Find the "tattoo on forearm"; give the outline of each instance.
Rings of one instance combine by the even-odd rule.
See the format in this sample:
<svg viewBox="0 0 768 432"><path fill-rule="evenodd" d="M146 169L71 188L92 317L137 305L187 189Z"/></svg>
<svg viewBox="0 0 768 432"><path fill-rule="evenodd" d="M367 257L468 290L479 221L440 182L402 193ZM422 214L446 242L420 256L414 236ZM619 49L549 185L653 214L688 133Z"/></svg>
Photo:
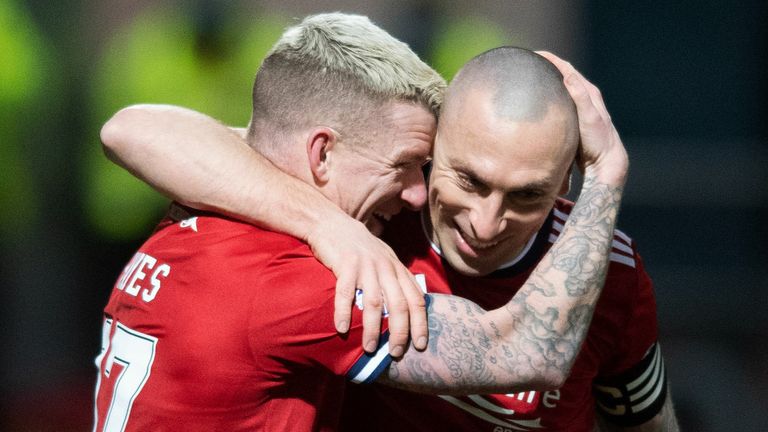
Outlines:
<svg viewBox="0 0 768 432"><path fill-rule="evenodd" d="M430 337L428 347L424 352L409 351L403 358L392 364L387 379L391 384L417 391L440 391L457 393L524 390L543 377L560 376L569 372L586 333L608 268L608 261L622 190L598 183L594 177L586 176L581 196L572 211L561 236L542 260L524 285L500 313L487 312L469 300L452 296L434 295L428 311Z"/></svg>
<svg viewBox="0 0 768 432"><path fill-rule="evenodd" d="M526 340L527 354L552 368L569 371L584 339L608 269L608 258L612 244L613 234L622 193L621 189L598 183L594 177L586 176L582 193L572 211L560 238L540 263L524 286L506 307L513 319L523 321L516 336ZM530 307L529 300L536 295L560 298L570 301L552 303L562 305L557 309L543 314ZM565 292L551 281L564 278ZM525 331L530 328L539 331Z"/></svg>

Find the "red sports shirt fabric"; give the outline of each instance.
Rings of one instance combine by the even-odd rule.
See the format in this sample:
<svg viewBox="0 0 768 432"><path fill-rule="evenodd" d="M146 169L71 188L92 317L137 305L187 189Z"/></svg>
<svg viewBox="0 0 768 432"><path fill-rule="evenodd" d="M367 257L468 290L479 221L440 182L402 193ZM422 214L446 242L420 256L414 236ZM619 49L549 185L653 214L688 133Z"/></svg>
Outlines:
<svg viewBox="0 0 768 432"><path fill-rule="evenodd" d="M361 312L355 308L349 335L339 336L333 325L334 275L314 258L308 246L294 238L206 213L177 222L166 219L125 268L114 287L105 312L102 352L96 360L99 369L95 420L96 430L155 431L237 431L336 430L346 380L371 381L390 361L385 343L376 356L364 355L361 346ZM388 329L384 321L382 341L386 339Z"/></svg>
<svg viewBox="0 0 768 432"><path fill-rule="evenodd" d="M365 424L365 431L480 431L495 432L518 431L592 431L595 408L594 383L602 378L613 378L641 363L646 355L655 345L657 337L656 308L652 284L632 241L624 233L616 232L605 288L597 306L586 340L569 377L563 387L555 391L501 395L435 396L412 393L381 386L350 386L343 414L344 430L355 431ZM387 230L384 236L413 273L424 275L428 292L452 294L470 299L488 311L505 305L524 282L562 230L573 203L559 199L554 210L539 232L530 249L516 264L483 277L466 277L452 270L427 240L420 218L412 215L400 215ZM658 412L658 403L645 410ZM655 389L665 384L656 380ZM651 390L644 397L653 396Z"/></svg>

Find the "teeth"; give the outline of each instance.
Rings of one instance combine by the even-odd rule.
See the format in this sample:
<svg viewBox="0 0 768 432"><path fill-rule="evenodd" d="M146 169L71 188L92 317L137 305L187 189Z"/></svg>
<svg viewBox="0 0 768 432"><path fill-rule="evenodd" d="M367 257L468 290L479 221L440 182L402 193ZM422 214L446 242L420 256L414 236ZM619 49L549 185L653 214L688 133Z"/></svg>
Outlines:
<svg viewBox="0 0 768 432"><path fill-rule="evenodd" d="M487 249L492 247L498 244L500 242L498 241L493 242L489 243L484 243L478 242L473 239L472 239L465 235L463 231L460 230L460 234L467 244L476 249Z"/></svg>
<svg viewBox="0 0 768 432"><path fill-rule="evenodd" d="M479 244L474 242L468 241L468 242L473 248L480 249L485 249L490 248L499 243L497 242L496 242L488 244Z"/></svg>
<svg viewBox="0 0 768 432"><path fill-rule="evenodd" d="M375 212L374 211L374 215L386 221L389 221L392 217L392 215L386 215L381 213Z"/></svg>

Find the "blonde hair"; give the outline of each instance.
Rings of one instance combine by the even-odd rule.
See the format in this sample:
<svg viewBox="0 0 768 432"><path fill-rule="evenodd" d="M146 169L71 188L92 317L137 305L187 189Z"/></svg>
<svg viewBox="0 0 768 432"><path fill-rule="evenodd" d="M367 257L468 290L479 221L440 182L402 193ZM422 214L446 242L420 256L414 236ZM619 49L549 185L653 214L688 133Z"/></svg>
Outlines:
<svg viewBox="0 0 768 432"><path fill-rule="evenodd" d="M253 92L253 113L249 135L257 129L279 133L322 124L350 134L363 136L363 130L376 122L377 110L392 101L410 101L421 104L437 117L442 102L445 80L422 60L406 45L372 23L367 17L338 13L327 13L307 17L298 25L288 28L267 55L256 76Z"/></svg>

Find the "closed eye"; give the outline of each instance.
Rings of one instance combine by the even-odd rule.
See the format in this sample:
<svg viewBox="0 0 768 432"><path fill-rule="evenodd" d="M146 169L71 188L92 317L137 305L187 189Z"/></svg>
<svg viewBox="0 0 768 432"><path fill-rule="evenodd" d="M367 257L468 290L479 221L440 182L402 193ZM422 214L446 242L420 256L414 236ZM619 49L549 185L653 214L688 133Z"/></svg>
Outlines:
<svg viewBox="0 0 768 432"><path fill-rule="evenodd" d="M431 162L431 158L421 159L422 158L414 160L405 161L395 164L393 168L400 170L407 170L413 168L419 168L419 169L423 167Z"/></svg>
<svg viewBox="0 0 768 432"><path fill-rule="evenodd" d="M508 193L509 198L514 200L533 201L537 200L545 195L543 191L537 190L529 190L525 190L515 191Z"/></svg>
<svg viewBox="0 0 768 432"><path fill-rule="evenodd" d="M467 191L474 192L481 192L486 189L487 189L487 185L480 180L473 176L469 174L463 173L457 173L457 182L461 188Z"/></svg>

